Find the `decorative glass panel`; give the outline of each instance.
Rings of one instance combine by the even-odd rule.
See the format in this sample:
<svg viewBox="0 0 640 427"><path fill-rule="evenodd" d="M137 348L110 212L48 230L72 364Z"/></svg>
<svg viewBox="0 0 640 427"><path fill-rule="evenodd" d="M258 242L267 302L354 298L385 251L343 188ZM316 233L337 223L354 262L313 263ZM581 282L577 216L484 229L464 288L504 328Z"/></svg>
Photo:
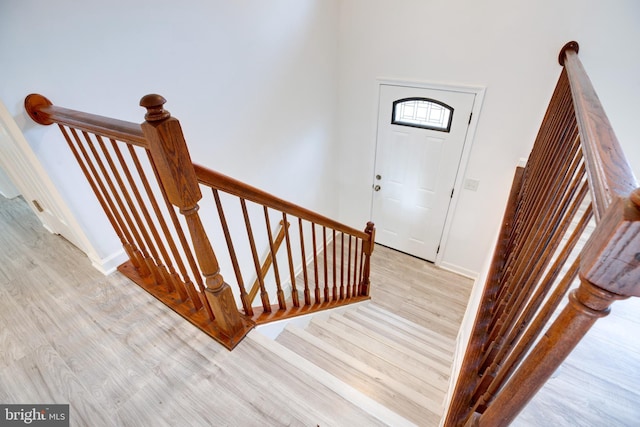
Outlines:
<svg viewBox="0 0 640 427"><path fill-rule="evenodd" d="M441 102L425 98L407 98L394 101L393 108L392 124L423 128L440 131L449 132L453 114L453 108Z"/></svg>

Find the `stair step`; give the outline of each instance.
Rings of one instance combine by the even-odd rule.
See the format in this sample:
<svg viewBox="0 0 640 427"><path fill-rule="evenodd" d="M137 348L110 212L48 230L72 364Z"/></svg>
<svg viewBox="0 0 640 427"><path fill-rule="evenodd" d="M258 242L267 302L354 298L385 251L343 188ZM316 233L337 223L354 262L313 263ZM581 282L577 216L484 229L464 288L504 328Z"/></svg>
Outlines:
<svg viewBox="0 0 640 427"><path fill-rule="evenodd" d="M355 312L367 317L372 321L393 329L401 333L405 337L411 340L416 341L429 348L434 349L434 354L438 354L444 356L446 360L452 360L455 347L455 342L449 338L447 338L435 332L429 330L409 320L407 320L373 304L368 304L359 307Z"/></svg>
<svg viewBox="0 0 640 427"><path fill-rule="evenodd" d="M368 304L361 304L358 308L387 319L387 321L397 324L416 332L422 336L431 338L435 343L439 343L441 348L451 350L452 354L455 350L456 346L456 341L455 339L437 332L411 320L392 312L377 304L372 303Z"/></svg>
<svg viewBox="0 0 640 427"><path fill-rule="evenodd" d="M378 402L418 425L437 425L440 421L442 410L442 405L433 401L427 397L421 395L411 388L388 375L370 366L359 359L335 347L327 345L327 342L302 329L289 325L277 339L277 341L341 380L347 382L355 388L365 393Z"/></svg>
<svg viewBox="0 0 640 427"><path fill-rule="evenodd" d="M342 316L374 332L387 338L397 344L397 346L404 347L429 358L436 364L441 365L443 373L450 374L452 355L451 353L418 339L414 336L407 333L403 330L380 320L371 318L361 311L354 310L345 312Z"/></svg>
<svg viewBox="0 0 640 427"><path fill-rule="evenodd" d="M339 327L346 331L352 330L367 338L373 347L382 354L387 353L394 354L403 361L403 364L410 368L430 370L438 373L444 379L447 387L450 374L450 367L438 360L433 359L408 347L400 345L396 342L388 337L392 330L388 330L385 334L381 334L347 318L341 315L335 315L330 317L327 321L335 327Z"/></svg>
<svg viewBox="0 0 640 427"><path fill-rule="evenodd" d="M326 371L278 341L271 340L257 331L252 331L247 335L246 340L250 340L261 346L275 355L275 358L286 363L291 366L308 375L319 384L321 384L363 410L386 425L408 427L417 425L373 399L366 394L360 391L336 377L332 375L328 375ZM344 415L337 414L341 417L340 421L344 422Z"/></svg>
<svg viewBox="0 0 640 427"><path fill-rule="evenodd" d="M390 305L388 300L378 301L378 305L390 311L398 304L397 309L401 312L403 317L428 329L436 332L454 341L459 331L455 325L461 322L453 322L440 312L431 311L423 307L418 303L413 302L409 300L398 301Z"/></svg>
<svg viewBox="0 0 640 427"><path fill-rule="evenodd" d="M410 386L416 390L440 404L449 384L448 377L439 372L428 365L423 365L402 352L384 345L363 335L359 335L356 331L340 325L329 323L329 320L315 319L307 326L307 331L315 335L330 345L334 346L344 352L367 362L367 363Z"/></svg>

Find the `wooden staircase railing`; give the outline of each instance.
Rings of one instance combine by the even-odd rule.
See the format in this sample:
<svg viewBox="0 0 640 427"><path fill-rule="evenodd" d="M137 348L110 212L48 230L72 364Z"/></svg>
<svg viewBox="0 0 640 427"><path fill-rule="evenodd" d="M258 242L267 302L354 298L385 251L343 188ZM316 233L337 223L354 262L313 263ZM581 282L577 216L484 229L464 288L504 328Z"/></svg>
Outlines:
<svg viewBox="0 0 640 427"><path fill-rule="evenodd" d="M445 426L505 426L511 422L579 342L598 318L606 316L613 301L640 295L640 190L587 75L578 58L578 44L570 41L561 51L559 61L564 67L526 166L517 170L493 260L446 420ZM564 297L573 286L567 301Z"/></svg>
<svg viewBox="0 0 640 427"><path fill-rule="evenodd" d="M371 222L361 232L192 162L178 121L163 108L165 101L160 95L146 95L139 103L148 110L142 125L94 115L55 106L42 95L32 94L25 99L25 108L35 122L45 125L57 124L130 259L118 268L125 275L222 344L231 349L256 325L368 299L370 259L373 250L374 228ZM221 255L234 270L237 288L233 289L220 274ZM222 233L228 251L214 251L210 240ZM255 277L257 285L247 292L244 277ZM253 297L260 291L262 305L252 308ZM261 265L258 252L264 247L268 252L266 260ZM274 240L272 228L280 221L282 228ZM284 241L286 254L277 249Z"/></svg>

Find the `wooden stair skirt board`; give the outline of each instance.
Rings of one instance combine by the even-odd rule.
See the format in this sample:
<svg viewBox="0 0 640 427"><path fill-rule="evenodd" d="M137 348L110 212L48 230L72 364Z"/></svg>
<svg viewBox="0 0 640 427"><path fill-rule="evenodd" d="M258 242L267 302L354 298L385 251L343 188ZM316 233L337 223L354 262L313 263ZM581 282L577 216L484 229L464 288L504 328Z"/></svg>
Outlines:
<svg viewBox="0 0 640 427"><path fill-rule="evenodd" d="M189 302L182 301L176 291L172 290L165 284L155 282L153 276L143 278L132 264L129 260L118 267L118 271L145 290L185 319L200 329L208 335L228 348L233 348L255 326L306 315L370 300L369 296L354 297L348 300L331 301L307 306L295 307L290 303L285 310L281 310L277 304L271 306L272 312L265 312L262 307L254 307L254 316L240 316L244 327L236 336L228 337L209 318L203 310L194 310L193 305Z"/></svg>
<svg viewBox="0 0 640 427"><path fill-rule="evenodd" d="M295 354L297 358L303 358L305 365L321 372L325 377L334 379L340 384L344 383L396 414L408 423L423 426L438 426L443 415L445 397L448 389L455 344L453 340L396 315L372 303L366 303L350 307L338 312L315 315L306 327L302 328L292 323L288 324L275 341Z"/></svg>

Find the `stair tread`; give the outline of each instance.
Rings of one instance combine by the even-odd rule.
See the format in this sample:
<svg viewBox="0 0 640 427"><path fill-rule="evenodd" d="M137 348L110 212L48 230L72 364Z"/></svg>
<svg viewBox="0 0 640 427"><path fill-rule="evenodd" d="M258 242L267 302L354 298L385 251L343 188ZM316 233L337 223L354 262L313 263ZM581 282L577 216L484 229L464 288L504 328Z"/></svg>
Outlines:
<svg viewBox="0 0 640 427"><path fill-rule="evenodd" d="M449 384L448 377L430 367L428 359L424 365L402 353L384 346L372 348L375 344L367 337L359 335L355 331L337 327L326 320L315 319L309 325L306 330L333 346L348 354L356 355L360 358L367 359L369 364L374 364L379 369L383 369L388 373L403 379L403 381L427 395L430 389L434 395L447 391Z"/></svg>
<svg viewBox="0 0 640 427"><path fill-rule="evenodd" d="M398 315L374 303L370 303L357 308L358 309L386 319L387 322L392 323L412 331L413 333L426 339L431 339L431 342L438 344L441 348L450 350L453 354L456 346L456 340L448 336L439 333L404 317Z"/></svg>
<svg viewBox="0 0 640 427"><path fill-rule="evenodd" d="M434 345L430 342L426 342L409 333L403 329L385 322L380 321L380 319L370 317L365 313L356 310L343 312L343 316L391 340L399 345L410 349L418 353L424 354L433 360L440 363L449 372L453 355L450 351L444 350Z"/></svg>
<svg viewBox="0 0 640 427"><path fill-rule="evenodd" d="M401 331L406 336L420 341L437 349L451 359L455 351L455 341L433 331L426 330L426 332L423 331L424 328L417 324L408 320L400 320L392 316L394 314L382 309L378 310L374 309L370 309L371 305L359 307L356 312L369 318L378 323L384 324Z"/></svg>
<svg viewBox="0 0 640 427"><path fill-rule="evenodd" d="M382 355L386 353L395 354L402 357L404 363L417 369L432 369L448 380L450 373L450 365L442 361L440 357L435 358L428 354L419 352L408 346L399 343L388 337L388 333L380 333L352 320L341 315L333 315L326 321L335 327L339 327L348 332L352 330L363 336L368 338L372 350L380 351Z"/></svg>
<svg viewBox="0 0 640 427"><path fill-rule="evenodd" d="M323 369L369 395L375 400L408 419L421 425L435 425L439 423L443 408L441 402L445 394L440 392L441 396L438 403L428 396L421 395L413 389L384 373L379 371L360 360L335 347L326 345L326 342L307 331L294 326L290 324L276 340Z"/></svg>
<svg viewBox="0 0 640 427"><path fill-rule="evenodd" d="M288 347L277 341L267 338L258 331L253 331L247 335L246 339L253 341L272 353L279 359L307 374L316 381L339 395L365 411L384 424L389 425L410 427L415 425L414 423L362 392L333 375L328 375L327 372Z"/></svg>
<svg viewBox="0 0 640 427"><path fill-rule="evenodd" d="M440 313L434 312L422 307L418 301L410 301L404 300L402 301L390 299L377 300L377 304L385 308L390 310L398 308L402 313L403 317L416 323L430 330L435 331L452 340L456 339L458 332L458 328L459 322L453 322L445 316Z"/></svg>

